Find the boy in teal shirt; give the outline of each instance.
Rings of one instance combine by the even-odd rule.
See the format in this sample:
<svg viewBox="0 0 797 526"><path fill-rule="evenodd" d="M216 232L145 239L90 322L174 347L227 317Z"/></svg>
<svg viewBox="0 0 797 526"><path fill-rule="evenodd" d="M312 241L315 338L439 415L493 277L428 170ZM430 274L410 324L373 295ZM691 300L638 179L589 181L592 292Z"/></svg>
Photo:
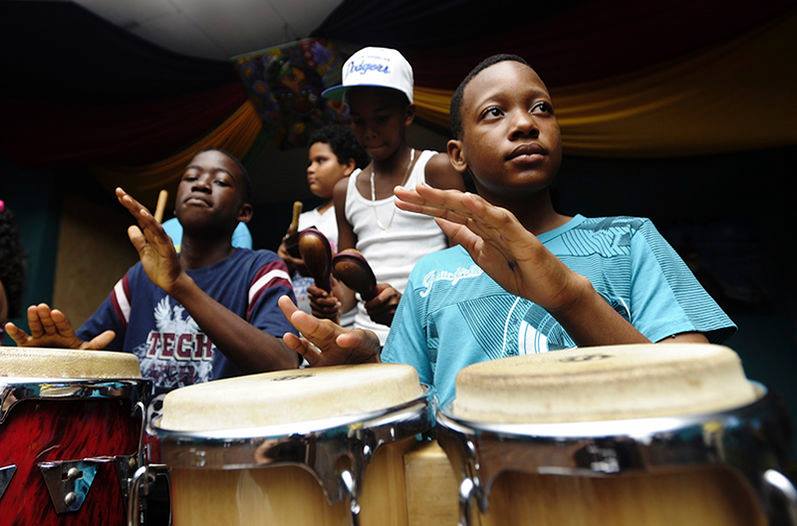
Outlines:
<svg viewBox="0 0 797 526"><path fill-rule="evenodd" d="M442 405L453 399L456 373L468 364L520 354L551 351L569 347L652 342L718 342L736 329L731 321L701 287L687 267L647 219L626 217L591 218L566 216L554 211L549 191L561 161L561 136L548 90L538 76L520 57L496 54L475 67L453 94L451 106L452 130L456 138L448 142L449 161L459 173L471 172L479 195L422 186L410 191L397 187L398 206L404 210L434 216L450 240L461 245L423 258L414 268L381 357L373 336L363 331L342 331L332 324L296 312L284 297L279 302L291 322L302 332L303 338L285 336L285 343L315 365L381 360L414 365L423 383L434 385Z"/></svg>

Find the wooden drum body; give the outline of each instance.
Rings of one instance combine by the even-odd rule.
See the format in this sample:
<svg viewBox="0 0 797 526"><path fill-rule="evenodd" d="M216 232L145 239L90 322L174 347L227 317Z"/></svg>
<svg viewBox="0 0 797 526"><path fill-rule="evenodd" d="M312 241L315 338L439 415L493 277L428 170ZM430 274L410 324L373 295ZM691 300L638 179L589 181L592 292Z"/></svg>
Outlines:
<svg viewBox="0 0 797 526"><path fill-rule="evenodd" d="M429 430L434 421L426 390L419 385L414 368L382 364L278 372L207 383L173 391L164 400L163 419L156 429L160 438L162 458L169 471L173 522L175 526L212 524L249 525L403 525L407 523L403 454L416 443L416 435ZM178 417L190 407L204 417L204 423ZM238 414L225 416L222 423L213 418L225 406ZM384 382L378 394L373 387Z"/></svg>
<svg viewBox="0 0 797 526"><path fill-rule="evenodd" d="M457 399L438 413L438 439L458 474L460 524L511 525L740 525L797 524L797 491L777 470L785 458L786 437L782 411L761 386L747 382L742 373L738 382L727 377L697 381L702 367L731 370L738 359L729 349L708 345L685 346L625 346L570 350L480 364L462 370L457 381ZM487 396L501 401L489 418L491 400L480 399L475 386L484 381L495 387ZM669 397L640 400L646 392L676 390ZM513 392L518 405L513 413L500 398ZM674 405L691 400L699 409L695 412ZM712 403L713 383L725 386ZM617 399L616 390L624 391L629 401ZM658 383L646 391L645 385L653 380ZM608 418L613 410L624 418ZM667 385L674 370L679 377ZM500 383L495 375L509 375ZM556 417L566 413L567 421Z"/></svg>
<svg viewBox="0 0 797 526"><path fill-rule="evenodd" d="M0 524L29 525L121 525L126 523L126 499L128 479L139 463L139 447L144 416L143 405L149 385L141 380L137 359L131 355L117 353L37 349L0 348Z"/></svg>

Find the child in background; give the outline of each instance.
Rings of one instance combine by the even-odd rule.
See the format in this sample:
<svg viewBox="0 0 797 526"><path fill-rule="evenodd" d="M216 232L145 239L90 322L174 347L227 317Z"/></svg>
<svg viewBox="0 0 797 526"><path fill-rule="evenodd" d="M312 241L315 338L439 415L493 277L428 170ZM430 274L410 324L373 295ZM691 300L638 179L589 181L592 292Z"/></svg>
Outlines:
<svg viewBox="0 0 797 526"><path fill-rule="evenodd" d="M308 166L306 172L307 181L310 191L316 196L324 200L323 204L300 215L298 227L299 231L311 227L318 229L330 242L333 254L337 252L338 236L338 226L332 199L334 187L339 181L357 173L369 163L369 158L352 133L348 128L337 125L331 125L320 129L312 134L308 143ZM299 308L309 313L311 309L307 291L309 286L313 285L313 279L304 275L304 263L302 259L292 257L288 252L283 241L278 250L278 254L288 265L291 270L293 287ZM339 324L345 327L352 325L355 311L352 309L341 314ZM337 283L332 284L337 287Z"/></svg>
<svg viewBox="0 0 797 526"><path fill-rule="evenodd" d="M414 189L395 188L400 209L434 216L451 241L460 245L425 257L414 267L381 357L376 335L360 330L345 331L328 320L318 320L296 310L287 298L280 298L280 307L304 338L286 335L284 343L304 356L312 366L380 360L414 365L422 382L434 385L442 406L454 399L455 377L463 367L478 362L523 354L539 353L574 347L637 343L691 343L720 342L735 330L734 324L703 289L685 264L647 219L631 217L591 218L559 214L552 205L550 191L562 158L560 131L549 92L537 74L519 56L498 54L475 66L453 94L450 113L453 138L447 145L451 165L461 173L470 172L479 195L419 186Z"/></svg>
<svg viewBox="0 0 797 526"><path fill-rule="evenodd" d="M461 175L451 169L446 156L432 151L417 151L407 143L406 133L414 118L412 68L403 56L395 49L368 47L357 52L343 65L341 85L327 89L323 94L326 98L345 96L351 112L352 131L373 161L359 173L337 183L334 189L333 198L338 226L338 249L355 248L361 252L372 268L377 279L378 295L366 304L355 301L354 293L344 286L340 287L340 297L331 296L315 286L308 289L315 312L323 317L334 318L338 308L344 312L358 303L354 326L373 330L384 343L409 274L416 261L427 254L447 247L446 237L430 217L402 211L396 208L393 188L400 184L412 188L420 184L428 184L438 188L464 189Z"/></svg>

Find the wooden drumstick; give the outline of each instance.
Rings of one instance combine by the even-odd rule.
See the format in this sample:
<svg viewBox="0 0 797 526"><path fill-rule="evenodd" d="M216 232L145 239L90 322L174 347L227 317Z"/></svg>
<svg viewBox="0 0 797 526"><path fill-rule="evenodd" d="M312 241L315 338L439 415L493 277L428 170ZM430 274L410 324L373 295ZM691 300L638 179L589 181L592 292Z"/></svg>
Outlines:
<svg viewBox="0 0 797 526"><path fill-rule="evenodd" d="M163 218L168 196L167 190L163 189L159 193L156 207L153 215L155 219L158 223L161 223Z"/></svg>
<svg viewBox="0 0 797 526"><path fill-rule="evenodd" d="M335 277L351 289L359 293L364 301L369 301L377 295L376 282L375 276L370 266L367 261L361 253L355 249L344 249L332 258L332 272Z"/></svg>
<svg viewBox="0 0 797 526"><path fill-rule="evenodd" d="M303 208L303 204L299 201L295 201L293 204L292 220L289 226L287 233L288 236L295 234L298 230L299 218Z"/></svg>
<svg viewBox="0 0 797 526"><path fill-rule="evenodd" d="M299 258L300 256L298 246L298 231L299 217L302 211L303 206L300 201L295 201L293 204L292 220L284 237L283 242L287 251L292 257Z"/></svg>
<svg viewBox="0 0 797 526"><path fill-rule="evenodd" d="M308 228L300 232L298 244L301 256L304 261L307 271L314 280L316 285L329 293L331 290L330 278L332 253L330 244L326 237L319 231L314 228Z"/></svg>

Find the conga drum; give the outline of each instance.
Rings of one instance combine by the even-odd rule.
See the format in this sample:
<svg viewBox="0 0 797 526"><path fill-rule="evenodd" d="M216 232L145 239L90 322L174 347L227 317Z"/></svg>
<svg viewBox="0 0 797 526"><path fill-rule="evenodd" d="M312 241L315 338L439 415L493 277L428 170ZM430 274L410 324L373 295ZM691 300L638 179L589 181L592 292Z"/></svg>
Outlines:
<svg viewBox="0 0 797 526"><path fill-rule="evenodd" d="M141 379L138 359L131 354L99 351L0 347L0 525L122 525L126 523L126 501L128 481L140 463L142 431L149 384Z"/></svg>
<svg viewBox="0 0 797 526"><path fill-rule="evenodd" d="M335 525L352 524L375 525L403 525L407 523L403 453L415 444L417 435L431 429L434 416L427 388L421 386L414 368L405 365L371 364L283 371L215 381L175 390L164 397L161 421L154 426L160 439L162 460L169 470L173 525Z"/></svg>
<svg viewBox="0 0 797 526"><path fill-rule="evenodd" d="M667 344L582 348L485 362L466 367L457 377L455 402L439 411L437 436L458 474L460 524L507 525L693 525L708 526L793 524L796 509L794 487L778 470L785 460L786 435L783 411L764 387L746 380L738 356L728 348L705 344Z"/></svg>

